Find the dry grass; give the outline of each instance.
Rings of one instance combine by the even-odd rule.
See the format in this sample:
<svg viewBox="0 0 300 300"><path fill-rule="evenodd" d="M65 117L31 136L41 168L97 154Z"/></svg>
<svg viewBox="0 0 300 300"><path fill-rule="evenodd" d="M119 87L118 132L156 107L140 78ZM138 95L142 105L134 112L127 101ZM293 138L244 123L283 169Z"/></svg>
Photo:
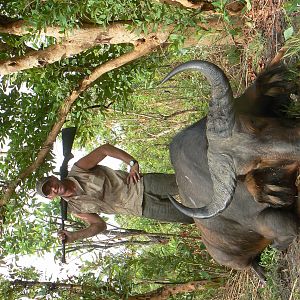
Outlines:
<svg viewBox="0 0 300 300"><path fill-rule="evenodd" d="M267 285L263 287L259 282L256 276L251 271L233 272L222 293L223 295L219 296L218 300L264 300L300 300L300 238L297 239L289 248L286 254L279 254L277 264L270 267Z"/></svg>
<svg viewBox="0 0 300 300"><path fill-rule="evenodd" d="M279 280L280 278L279 284L279 288L282 295L282 299L295 300L300 299L300 237L299 239L293 243L289 248L286 254L280 256L279 265Z"/></svg>

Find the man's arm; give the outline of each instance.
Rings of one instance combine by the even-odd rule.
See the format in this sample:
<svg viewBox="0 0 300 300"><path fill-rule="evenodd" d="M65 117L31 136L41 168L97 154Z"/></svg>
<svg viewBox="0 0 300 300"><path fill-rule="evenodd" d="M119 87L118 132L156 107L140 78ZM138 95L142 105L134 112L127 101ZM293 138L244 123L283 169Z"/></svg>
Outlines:
<svg viewBox="0 0 300 300"><path fill-rule="evenodd" d="M107 156L108 156L121 160L127 164L129 165L130 161L134 160L134 159L131 155L124 151L112 145L108 144L103 144L105 145L100 146L87 155L82 158L75 163L75 165L81 168L81 169L88 170L94 167L100 162ZM137 162L130 168L130 171L129 175L127 184L132 182L132 180L135 184L140 178L139 171L139 166Z"/></svg>
<svg viewBox="0 0 300 300"><path fill-rule="evenodd" d="M94 213L77 213L79 214L74 214L74 215L82 220L89 225L85 228L74 232L72 232L64 230L59 231L59 236L61 239L66 241L66 243L71 243L75 241L94 236L104 231L107 227L105 222L98 214Z"/></svg>
<svg viewBox="0 0 300 300"><path fill-rule="evenodd" d="M83 169L88 170L94 167L107 156L108 156L121 160L126 163L129 164L131 160L134 160L134 158L126 152L112 145L108 144L103 144L105 145L100 146L87 155L82 158L76 162L77 166Z"/></svg>

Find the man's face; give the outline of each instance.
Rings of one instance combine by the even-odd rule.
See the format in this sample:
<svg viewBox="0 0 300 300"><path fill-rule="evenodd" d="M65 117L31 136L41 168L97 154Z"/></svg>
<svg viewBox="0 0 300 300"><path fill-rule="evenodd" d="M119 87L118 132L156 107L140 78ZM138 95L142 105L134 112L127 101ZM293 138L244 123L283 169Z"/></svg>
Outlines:
<svg viewBox="0 0 300 300"><path fill-rule="evenodd" d="M63 184L59 179L54 176L51 176L51 177L44 185L42 189L47 198L52 199L58 196L64 196L66 192L66 190Z"/></svg>

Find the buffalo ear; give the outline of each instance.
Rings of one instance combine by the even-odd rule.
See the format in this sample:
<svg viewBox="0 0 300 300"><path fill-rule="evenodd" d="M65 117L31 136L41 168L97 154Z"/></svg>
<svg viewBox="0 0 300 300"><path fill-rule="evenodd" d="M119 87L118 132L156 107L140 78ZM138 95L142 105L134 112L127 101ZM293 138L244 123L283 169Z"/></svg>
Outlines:
<svg viewBox="0 0 300 300"><path fill-rule="evenodd" d="M297 189L294 183L296 181L297 171L297 165L293 165L282 166L278 164L273 166L264 166L260 168L252 170L246 174L244 181L248 190L252 195L257 202L263 203L267 203L273 207L277 207L288 206L293 204L297 193Z"/></svg>

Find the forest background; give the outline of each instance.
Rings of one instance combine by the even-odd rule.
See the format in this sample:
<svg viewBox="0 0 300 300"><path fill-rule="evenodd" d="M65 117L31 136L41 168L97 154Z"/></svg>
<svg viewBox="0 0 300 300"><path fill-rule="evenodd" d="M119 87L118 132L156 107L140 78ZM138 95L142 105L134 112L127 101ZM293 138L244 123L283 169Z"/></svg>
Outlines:
<svg viewBox="0 0 300 300"><path fill-rule="evenodd" d="M300 299L300 292L298 286L300 262L296 260L299 243L295 244L286 257L270 249L265 252L263 263L270 269L268 285L262 288L251 272L236 272L217 265L206 252L198 232L193 225L186 226L160 223L140 218L117 216L118 225L96 239L70 244L67 249L69 257L76 258L81 271L66 279L44 279L36 268L20 268L17 262L26 254L42 255L49 251L57 251L57 262L60 258L60 246L55 234L60 226L59 202L45 203L36 197L34 190L36 178L53 172L55 156L52 143L60 139L61 128L75 126L77 131L74 148L88 151L105 142L115 144L138 158L143 172L173 172L168 153L168 144L177 132L205 115L211 89L202 77L191 72L182 74L163 86L158 83L175 65L191 59L206 59L217 64L226 72L237 96L255 79L257 73L274 60L283 59L289 66L294 80L299 79L299 1L225 1L151 0L146 1L88 0L83 1L61 0L8 0L0 5L0 125L0 197L1 237L0 264L9 268L9 275L0 275L0 299L23 299L110 299ZM288 112L299 117L300 111L296 93L294 104ZM71 218L66 226L74 229L82 226L79 221ZM93 257L87 261L81 259L87 251ZM7 258L13 255L17 260L9 265Z"/></svg>

